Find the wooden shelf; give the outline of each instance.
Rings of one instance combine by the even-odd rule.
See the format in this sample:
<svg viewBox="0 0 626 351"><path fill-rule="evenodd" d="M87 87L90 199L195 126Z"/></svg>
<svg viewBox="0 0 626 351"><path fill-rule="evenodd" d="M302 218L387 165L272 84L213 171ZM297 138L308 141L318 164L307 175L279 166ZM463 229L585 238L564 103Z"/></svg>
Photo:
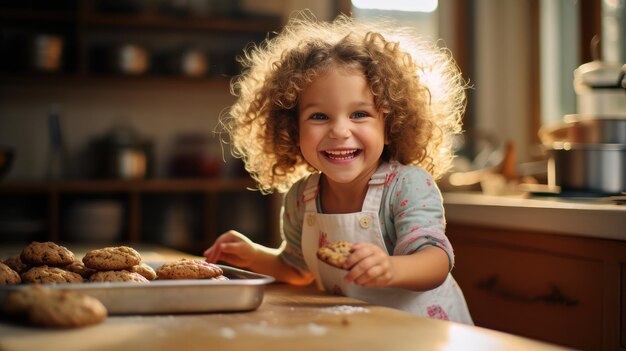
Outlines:
<svg viewBox="0 0 626 351"><path fill-rule="evenodd" d="M140 14L113 14L99 13L87 4L79 3L77 9L53 10L45 10L13 8L0 5L0 20L24 21L69 22L75 22L80 25L125 28L132 28L182 30L219 31L236 32L272 32L281 27L281 20L277 17L256 17L234 16L223 17L213 16L202 17L186 16L170 16L158 14L152 8Z"/></svg>
<svg viewBox="0 0 626 351"><path fill-rule="evenodd" d="M72 180L50 181L16 181L0 182L0 193L22 193L45 192L84 193L132 192L182 192L186 191L195 192L222 192L239 191L254 187L254 182L248 178L243 178L239 179L165 179L143 180Z"/></svg>
<svg viewBox="0 0 626 351"><path fill-rule="evenodd" d="M71 84L79 84L84 81L99 85L104 77L117 85L144 80L154 83L171 82L192 85L211 84L215 81L223 81L239 72L233 57L251 42L258 42L282 27L282 18L274 16L250 16L237 9L230 13L214 13L203 15L177 15L163 13L160 8L162 2L146 1L144 8L136 13L116 13L100 11L98 1L84 0L66 0L58 4L41 0L30 1L28 7L17 0L0 2L0 29L4 34L0 41L0 48L8 54L0 59L0 79L8 78L14 81L30 83L58 79ZM150 54L149 70L142 75L130 76L116 74L112 63L100 62L94 53L101 49L114 50L116 44L123 44L126 40L135 41ZM26 63L32 54L28 50L30 36L45 33L50 33L61 36L64 40L60 66L55 73L38 73ZM158 55L172 54L185 45L207 53L209 69L206 76L194 78L165 74L174 69L159 61ZM161 40L163 34L175 40Z"/></svg>
<svg viewBox="0 0 626 351"><path fill-rule="evenodd" d="M265 237L257 239L266 244L274 244L278 230L278 207L279 195L264 196L259 192L254 192L255 184L252 179L243 177L235 179L220 178L208 179L161 179L139 180L76 180L32 181L8 181L0 182L0 203L2 209L13 208L16 199L20 199L19 204L29 207L34 206L39 209L36 221L43 223L45 233L40 234L39 240L64 241L63 223L68 206L76 201L95 201L113 198L124 203L125 213L124 235L119 239L123 242L138 243L159 243L157 238L152 237L144 231L145 209L151 206L154 199L162 199L186 197L193 200L195 204L192 209L200 222L199 230L192 242L176 248L192 251L208 247L219 233L224 230L222 223L236 223L238 219L233 219L233 215L220 209L227 204L230 198L238 198L243 195L245 199L255 201L259 213L266 211L261 217L263 224L259 223L259 228ZM1 217L6 221L5 215Z"/></svg>
<svg viewBox="0 0 626 351"><path fill-rule="evenodd" d="M119 74L115 75L110 74L72 73L42 73L34 72L12 73L0 72L0 80L6 84L13 86L18 86L23 85L32 86L32 84L43 85L52 84L56 85L63 84L69 84L76 87L85 86L92 87L96 85L99 87L116 86L131 86L139 88L146 87L164 87L171 88L174 86L184 89L188 88L193 89L197 88L210 90L217 89L223 91L228 91L231 77L221 76L215 76L199 77L195 78L170 75L140 75L136 76Z"/></svg>
<svg viewBox="0 0 626 351"><path fill-rule="evenodd" d="M7 21L11 20L28 21L36 21L59 22L68 22L68 23L76 21L78 15L73 11L61 10L39 11L35 11L24 9L19 9L5 8L0 6L0 20Z"/></svg>
<svg viewBox="0 0 626 351"><path fill-rule="evenodd" d="M275 30L280 27L280 20L272 19L236 18L229 19L214 17L203 18L197 17L182 18L174 17L167 17L160 15L143 15L139 16L129 15L87 15L84 19L84 24L88 26L100 26L122 28L182 30L220 31L231 32L270 32Z"/></svg>

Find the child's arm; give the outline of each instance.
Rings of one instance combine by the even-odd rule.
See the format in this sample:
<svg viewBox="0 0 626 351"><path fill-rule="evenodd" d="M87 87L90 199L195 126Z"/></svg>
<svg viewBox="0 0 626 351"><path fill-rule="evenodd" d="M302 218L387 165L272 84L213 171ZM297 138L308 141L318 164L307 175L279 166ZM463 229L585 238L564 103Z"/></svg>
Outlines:
<svg viewBox="0 0 626 351"><path fill-rule="evenodd" d="M285 263L279 256L281 249L273 249L253 242L242 234L231 230L221 235L212 246L207 249L204 253L207 262L213 263L220 261L259 273L273 276L277 281L284 282L295 285L306 285L312 282L313 278L311 275L302 273Z"/></svg>
<svg viewBox="0 0 626 351"><path fill-rule="evenodd" d="M444 282L450 269L448 255L441 249L434 246L429 246L410 255L390 256L382 249L376 245L365 243L359 243L352 245L353 252L348 258L345 266L350 269L345 280L366 287L390 287L403 288L416 291L424 291L434 289Z"/></svg>

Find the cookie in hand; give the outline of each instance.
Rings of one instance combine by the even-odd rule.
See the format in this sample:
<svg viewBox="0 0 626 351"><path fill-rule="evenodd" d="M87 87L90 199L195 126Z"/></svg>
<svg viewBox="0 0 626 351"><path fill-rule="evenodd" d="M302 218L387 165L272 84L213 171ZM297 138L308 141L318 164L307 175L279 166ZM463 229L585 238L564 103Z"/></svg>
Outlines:
<svg viewBox="0 0 626 351"><path fill-rule="evenodd" d="M345 241L339 241L326 245L318 249L317 254L317 258L328 264L341 269L345 269L343 265L344 265L348 257L351 253L351 249L352 243Z"/></svg>

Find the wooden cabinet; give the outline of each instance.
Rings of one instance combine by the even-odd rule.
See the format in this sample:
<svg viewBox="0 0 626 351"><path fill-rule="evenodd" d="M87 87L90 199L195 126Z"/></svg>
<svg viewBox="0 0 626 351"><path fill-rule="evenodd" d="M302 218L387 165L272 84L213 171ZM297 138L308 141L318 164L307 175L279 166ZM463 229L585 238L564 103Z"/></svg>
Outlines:
<svg viewBox="0 0 626 351"><path fill-rule="evenodd" d="M476 325L584 350L626 350L626 287L626 242L615 240L598 239L515 230L511 229L449 223L447 233L455 249L456 263L453 274L462 288Z"/></svg>
<svg viewBox="0 0 626 351"><path fill-rule="evenodd" d="M118 243L157 243L198 255L212 243L219 234L226 230L233 229L246 233L254 241L268 245L277 244L279 195L263 195L256 191L249 191L254 185L252 179L231 179L144 180L138 181L95 180L36 182L0 182L0 245L28 243L32 240L45 241L109 244ZM94 208L93 204L117 204L122 211L116 238L103 240L99 235L104 231L103 226L112 226L111 217L96 211L106 206Z"/></svg>

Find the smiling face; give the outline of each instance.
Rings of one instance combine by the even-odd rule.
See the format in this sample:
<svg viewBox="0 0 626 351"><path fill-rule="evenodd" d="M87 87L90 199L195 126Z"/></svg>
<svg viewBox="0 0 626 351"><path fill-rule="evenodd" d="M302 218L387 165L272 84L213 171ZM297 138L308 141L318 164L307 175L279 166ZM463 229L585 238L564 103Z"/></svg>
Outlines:
<svg viewBox="0 0 626 351"><path fill-rule="evenodd" d="M323 73L301 93L299 104L299 139L301 151L306 161L326 176L329 182L344 184L369 180L379 164L386 141L382 114L375 108L374 99L363 73L353 69L332 67Z"/></svg>

